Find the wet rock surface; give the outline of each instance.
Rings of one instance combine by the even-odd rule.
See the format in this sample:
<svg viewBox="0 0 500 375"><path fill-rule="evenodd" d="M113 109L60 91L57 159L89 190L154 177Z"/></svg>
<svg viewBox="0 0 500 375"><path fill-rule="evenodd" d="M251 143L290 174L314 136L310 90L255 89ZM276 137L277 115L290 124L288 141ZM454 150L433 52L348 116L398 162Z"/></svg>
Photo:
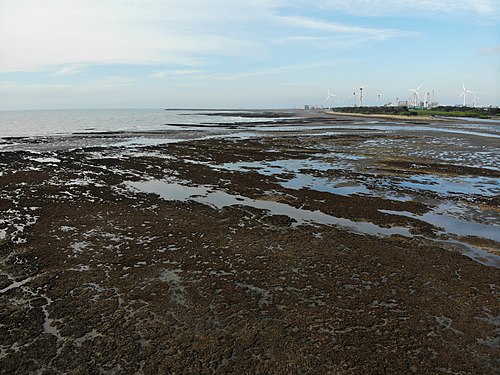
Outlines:
<svg viewBox="0 0 500 375"><path fill-rule="evenodd" d="M246 139L210 139L137 147L91 147L33 152L0 152L0 373L179 373L318 374L443 373L498 374L499 326L498 281L498 169L457 161L451 144L445 157L435 154L436 144L444 144L437 134L376 133L310 134L296 131ZM462 136L461 141L466 147L482 144L475 137ZM148 180L158 191L139 189ZM348 127L344 116L338 120Z"/></svg>

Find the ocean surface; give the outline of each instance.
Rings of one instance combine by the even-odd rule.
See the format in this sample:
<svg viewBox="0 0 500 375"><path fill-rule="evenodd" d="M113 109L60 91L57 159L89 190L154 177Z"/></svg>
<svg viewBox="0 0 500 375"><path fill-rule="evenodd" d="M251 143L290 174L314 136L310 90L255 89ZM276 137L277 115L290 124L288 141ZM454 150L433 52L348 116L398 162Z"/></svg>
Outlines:
<svg viewBox="0 0 500 375"><path fill-rule="evenodd" d="M207 115L207 113L217 113L226 112L231 113L231 111L207 110L174 110L152 109L86 109L84 110L36 110L14 111L0 111L0 138L11 137L26 137L47 136L78 133L129 131L167 130L174 129L176 124L190 124L194 125L215 123L254 122L265 120L261 118L245 118L237 116L219 116ZM236 114L242 111L234 112Z"/></svg>
<svg viewBox="0 0 500 375"><path fill-rule="evenodd" d="M352 117L350 121L316 121L317 117L332 120L330 116L318 111L280 110L280 113L292 114L295 118L311 119L305 123L297 122L287 117L253 117L264 116L273 111L208 110L122 109L87 109L83 110L46 110L0 111L0 151L28 150L33 151L49 148L74 148L103 145L113 145L117 146L140 145L144 146L193 139L202 139L216 137L235 137L243 139L261 136L291 133L314 136L319 135L327 136L348 132L369 134L374 133L396 134L400 132L421 133L437 132L446 134L450 137L462 135L480 137L489 154L498 154L500 134L500 122L494 121L451 119L447 122L438 121L410 123L402 121ZM488 167L493 167L491 158L485 158L481 163L473 162ZM84 135L99 134L99 137L71 137L72 134ZM51 137L50 146L45 147L46 142L37 138ZM457 142L451 138L449 142Z"/></svg>

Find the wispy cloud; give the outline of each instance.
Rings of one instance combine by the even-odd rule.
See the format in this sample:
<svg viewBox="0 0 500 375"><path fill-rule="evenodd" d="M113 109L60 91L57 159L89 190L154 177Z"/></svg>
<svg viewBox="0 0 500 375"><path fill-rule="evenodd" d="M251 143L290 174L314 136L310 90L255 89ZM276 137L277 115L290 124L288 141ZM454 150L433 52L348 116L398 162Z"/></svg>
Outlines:
<svg viewBox="0 0 500 375"><path fill-rule="evenodd" d="M365 16L382 16L399 15L411 17L417 15L421 15L433 17L440 16L447 16L451 14L463 14L472 17L487 17L500 18L500 2L496 0L407 0L403 1L399 0L352 0L348 1L342 0L319 0L317 5L325 9L334 9L344 11L353 14Z"/></svg>
<svg viewBox="0 0 500 375"><path fill-rule="evenodd" d="M201 66L216 58L231 58L254 59L272 53L272 41L278 39L284 40L302 35L302 41L307 41L303 30L349 35L382 40L404 35L402 31L383 28L372 28L286 15L288 9L301 3L283 0L243 0L236 2L232 0L217 0L209 2L198 0L186 0L182 2L171 0L144 0L140 2L119 2L112 0L89 0L76 2L61 0L1 0L0 5L0 72L13 71L32 71L54 66L62 66L56 74L65 75L79 73L87 66L94 64L174 64L188 68ZM309 37L324 37L324 35L312 35ZM308 5L313 8L317 5Z"/></svg>
<svg viewBox="0 0 500 375"><path fill-rule="evenodd" d="M394 88L402 85L406 96L406 81L431 80L446 87L459 75L482 85L481 92L497 98L498 69L490 63L500 54L496 33L500 18L500 0L181 0L0 0L0 107L41 106L42 98L54 97L51 106L74 103L80 105L123 105L121 101L128 97L128 106L143 103L181 102L197 96L201 106L211 100L215 103L247 103L251 94L248 87L258 90L254 104L282 96L284 91L295 98L291 105L301 104L306 94L300 90L282 89L295 82L303 82L312 99L321 90L320 101L327 85L333 87L345 86L348 93L353 80L392 82ZM386 68L383 74L373 74L376 65ZM462 60L463 51L476 51ZM14 105L14 96L21 105Z"/></svg>
<svg viewBox="0 0 500 375"><path fill-rule="evenodd" d="M85 71L86 70L86 66L81 64L75 64L77 65L72 65L64 66L56 70L53 74L57 76L66 76L80 73Z"/></svg>
<svg viewBox="0 0 500 375"><path fill-rule="evenodd" d="M151 76L151 77L159 79L162 79L178 77L183 77L203 74L207 71L205 70L183 69L178 70L155 71Z"/></svg>
<svg viewBox="0 0 500 375"><path fill-rule="evenodd" d="M500 45L495 45L497 46L493 46L481 49L479 52L480 52L480 54L488 56L495 55L500 55Z"/></svg>
<svg viewBox="0 0 500 375"><path fill-rule="evenodd" d="M365 28L357 26L348 25L340 23L334 22L328 22L306 17L296 16L281 16L275 18L284 23L304 28L326 31L327 32L345 33L356 34L385 34L390 35L395 32L393 30L385 29Z"/></svg>
<svg viewBox="0 0 500 375"><path fill-rule="evenodd" d="M226 81L235 81L251 78L272 76L275 77L280 75L284 75L292 73L296 73L308 71L326 67L331 67L342 62L339 58L338 60L329 60L300 64L289 64L259 69L241 71L237 73L213 73L199 76L198 78L209 80Z"/></svg>
<svg viewBox="0 0 500 375"><path fill-rule="evenodd" d="M334 22L328 22L307 17L291 16L280 16L275 18L280 22L297 27L307 29L317 30L336 35L356 35L369 36L374 39L381 40L386 40L395 37L415 35L415 33L395 29L383 28L376 28L357 26Z"/></svg>
<svg viewBox="0 0 500 375"><path fill-rule="evenodd" d="M238 56L252 54L258 46L255 42L237 35L238 25L230 24L243 17L255 18L259 12L267 13L267 7L258 1L252 6L247 5L235 6L228 0L215 1L230 14L220 10L217 4L188 0L181 3L174 1L146 0L139 2L120 2L109 0L93 0L73 2L61 0L1 0L0 5L0 71L27 71L55 65L100 64L143 64L170 63L188 66L195 66L208 56ZM232 27L233 33L224 32L224 27Z"/></svg>

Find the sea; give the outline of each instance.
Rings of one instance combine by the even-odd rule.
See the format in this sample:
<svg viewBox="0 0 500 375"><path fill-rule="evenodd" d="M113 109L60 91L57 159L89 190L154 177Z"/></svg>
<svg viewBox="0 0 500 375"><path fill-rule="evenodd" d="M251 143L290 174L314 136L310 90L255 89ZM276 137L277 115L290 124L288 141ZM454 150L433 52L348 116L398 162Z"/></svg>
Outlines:
<svg viewBox="0 0 500 375"><path fill-rule="evenodd" d="M493 121L452 119L448 122L435 121L428 124L401 122L397 120L363 119L358 120L354 117L348 124L344 121L332 122L315 121L304 124L283 121L286 117L266 117L266 114L274 111L198 109L169 110L161 109L75 109L73 110L36 110L0 111L0 151L29 150L40 147L39 142L33 140L40 137L51 137L59 140L51 145L56 148L59 141L61 147L69 147L68 140L72 134L85 135L100 133L114 134L127 133L131 142L135 144L139 141L146 145L185 139L197 139L228 136L246 138L271 134L301 131L306 135L334 135L341 131L351 130L359 133L361 124L364 131L389 133L401 131L420 132L438 132L474 135L482 138L486 141L497 143L500 138L500 121ZM278 110L297 117L322 116L326 119L331 119L328 115L317 111L312 112L297 110ZM145 133L162 131L161 141ZM88 143L73 146L86 147ZM233 125L245 123L240 126Z"/></svg>
<svg viewBox="0 0 500 375"><path fill-rule="evenodd" d="M251 117L251 118L237 116L242 111L213 110L179 110L145 109L76 109L74 110L34 110L12 111L0 111L0 138L13 137L28 137L49 136L80 133L109 132L134 132L176 129L176 125L196 125L203 124L245 122L259 122L268 119ZM226 116L208 115L211 113L226 113ZM231 116L231 112L236 115Z"/></svg>

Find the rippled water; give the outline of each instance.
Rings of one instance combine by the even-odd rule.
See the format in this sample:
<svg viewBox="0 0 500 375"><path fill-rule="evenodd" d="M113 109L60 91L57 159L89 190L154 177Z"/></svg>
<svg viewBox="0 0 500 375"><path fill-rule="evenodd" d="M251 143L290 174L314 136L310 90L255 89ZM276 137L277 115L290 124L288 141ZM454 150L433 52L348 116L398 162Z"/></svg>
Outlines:
<svg viewBox="0 0 500 375"><path fill-rule="evenodd" d="M11 137L24 137L47 136L63 134L99 132L168 130L185 130L190 129L179 125L195 125L206 124L211 126L205 129L216 128L218 124L236 123L240 122L255 123L277 119L268 119L263 112L261 117L242 117L238 115L241 111L224 111L216 110L217 113L225 113L225 116L209 115L214 110L174 110L152 109L86 109L84 110L54 110L0 111L0 138ZM257 124L253 126L246 127L246 131L276 132L311 131L320 131L326 136L329 129L332 135L341 130L351 129L357 131L382 132L415 131L415 132L430 131L481 136L495 139L500 137L500 127L498 121L485 122L480 120L470 119L466 121L459 119L455 122L442 123L437 121L428 125L376 120L359 122L354 117L352 123L343 121L323 124ZM322 116L326 119L332 118L316 112L316 116ZM300 112L289 110L288 112L301 116Z"/></svg>
<svg viewBox="0 0 500 375"><path fill-rule="evenodd" d="M98 132L129 131L144 131L177 129L176 125L184 124L193 125L208 123L230 123L242 121L243 117L235 116L209 116L205 114L210 111L182 110L145 109L106 109L92 110L44 110L22 111L0 111L0 138L7 137L23 137L46 136L62 134ZM244 122L262 121L264 118L244 118ZM225 111L216 111L220 113Z"/></svg>

